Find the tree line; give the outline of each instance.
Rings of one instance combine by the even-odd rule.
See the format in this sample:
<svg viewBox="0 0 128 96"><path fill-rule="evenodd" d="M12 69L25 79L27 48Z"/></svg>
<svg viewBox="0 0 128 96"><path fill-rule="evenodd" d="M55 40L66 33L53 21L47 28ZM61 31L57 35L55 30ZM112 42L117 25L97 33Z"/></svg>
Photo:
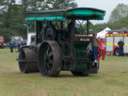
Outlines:
<svg viewBox="0 0 128 96"><path fill-rule="evenodd" d="M24 16L24 12L27 11L34 11L45 10L60 9L64 9L69 7L73 7L72 8L77 6L76 2L73 0L20 0L20 3L15 2L18 0L0 0L0 35L6 36L5 37L7 41L9 40L11 36L24 36L22 37L26 36L26 29L24 25L25 25Z"/></svg>
<svg viewBox="0 0 128 96"><path fill-rule="evenodd" d="M95 31L95 32L99 32L100 31L106 27L109 27L113 30L128 29L128 12L127 8L128 10L128 5L124 4L118 4L114 10L112 12L108 22L107 23L99 24L94 25L93 28Z"/></svg>
<svg viewBox="0 0 128 96"><path fill-rule="evenodd" d="M0 35L2 35L6 37L6 40L9 40L11 36L21 36L25 37L26 35L26 30L24 18L24 12L27 11L37 11L42 10L63 9L71 7L72 8L77 7L77 2L76 4L75 0L20 0L20 3L17 4L16 1L18 0L0 0ZM119 4L112 12L110 18L110 19L107 23L99 24L94 24L96 25L91 24L92 31L97 32L98 32L105 28L105 27L109 27L114 30L116 29L120 29L126 27L124 28L128 28L128 11L126 10L128 7L128 5L123 4ZM86 29L86 26L85 27Z"/></svg>

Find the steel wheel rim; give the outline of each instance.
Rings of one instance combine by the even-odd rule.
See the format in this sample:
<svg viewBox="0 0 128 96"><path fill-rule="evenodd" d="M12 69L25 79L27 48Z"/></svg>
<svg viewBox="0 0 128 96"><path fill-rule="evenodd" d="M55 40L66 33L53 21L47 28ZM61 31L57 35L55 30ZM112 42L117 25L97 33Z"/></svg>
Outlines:
<svg viewBox="0 0 128 96"><path fill-rule="evenodd" d="M19 66L21 71L24 72L26 68L26 65L24 59L25 61L25 53L23 51L19 53L19 60L22 60L20 61L19 62Z"/></svg>
<svg viewBox="0 0 128 96"><path fill-rule="evenodd" d="M46 50L43 57L44 70L45 74L47 74L52 70L53 66L54 59L53 61L54 57L53 56L52 50L48 45L45 50Z"/></svg>

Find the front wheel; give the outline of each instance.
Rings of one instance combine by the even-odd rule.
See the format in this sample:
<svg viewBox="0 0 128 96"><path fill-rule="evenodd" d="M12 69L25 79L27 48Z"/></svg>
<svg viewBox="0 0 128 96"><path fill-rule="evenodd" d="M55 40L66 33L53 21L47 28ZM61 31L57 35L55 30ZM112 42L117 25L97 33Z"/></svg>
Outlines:
<svg viewBox="0 0 128 96"><path fill-rule="evenodd" d="M38 72L37 63L36 59L37 60L36 52L35 54L34 50L32 50L29 48L23 48L21 49L20 49L18 58L18 62L19 68L21 72L26 73Z"/></svg>

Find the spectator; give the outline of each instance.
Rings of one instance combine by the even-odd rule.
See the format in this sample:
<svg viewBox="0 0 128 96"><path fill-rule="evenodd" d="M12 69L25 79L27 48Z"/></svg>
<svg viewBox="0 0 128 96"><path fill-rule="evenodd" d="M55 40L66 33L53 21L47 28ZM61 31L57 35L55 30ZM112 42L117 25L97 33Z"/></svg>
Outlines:
<svg viewBox="0 0 128 96"><path fill-rule="evenodd" d="M13 51L14 47L14 43L12 42L9 43L10 52L13 53L14 49Z"/></svg>
<svg viewBox="0 0 128 96"><path fill-rule="evenodd" d="M122 56L124 55L124 43L121 39L118 43L119 51L119 55Z"/></svg>
<svg viewBox="0 0 128 96"><path fill-rule="evenodd" d="M106 55L106 50L105 41L103 39L99 39L101 40L98 40L98 44L99 54L99 58L100 56L102 60L104 60Z"/></svg>

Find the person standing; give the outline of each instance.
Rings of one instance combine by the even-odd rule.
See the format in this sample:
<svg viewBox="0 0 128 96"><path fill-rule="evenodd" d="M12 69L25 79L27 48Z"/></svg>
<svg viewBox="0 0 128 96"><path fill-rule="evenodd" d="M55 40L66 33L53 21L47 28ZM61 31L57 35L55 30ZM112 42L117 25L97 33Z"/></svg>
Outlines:
<svg viewBox="0 0 128 96"><path fill-rule="evenodd" d="M12 42L9 43L10 52L13 53L14 49L13 51L14 47L14 43Z"/></svg>
<svg viewBox="0 0 128 96"><path fill-rule="evenodd" d="M98 43L99 55L100 56L102 60L104 60L106 55L106 50L105 41L102 39L98 39Z"/></svg>
<svg viewBox="0 0 128 96"><path fill-rule="evenodd" d="M121 39L118 43L119 53L120 56L123 56L124 54L124 43Z"/></svg>

